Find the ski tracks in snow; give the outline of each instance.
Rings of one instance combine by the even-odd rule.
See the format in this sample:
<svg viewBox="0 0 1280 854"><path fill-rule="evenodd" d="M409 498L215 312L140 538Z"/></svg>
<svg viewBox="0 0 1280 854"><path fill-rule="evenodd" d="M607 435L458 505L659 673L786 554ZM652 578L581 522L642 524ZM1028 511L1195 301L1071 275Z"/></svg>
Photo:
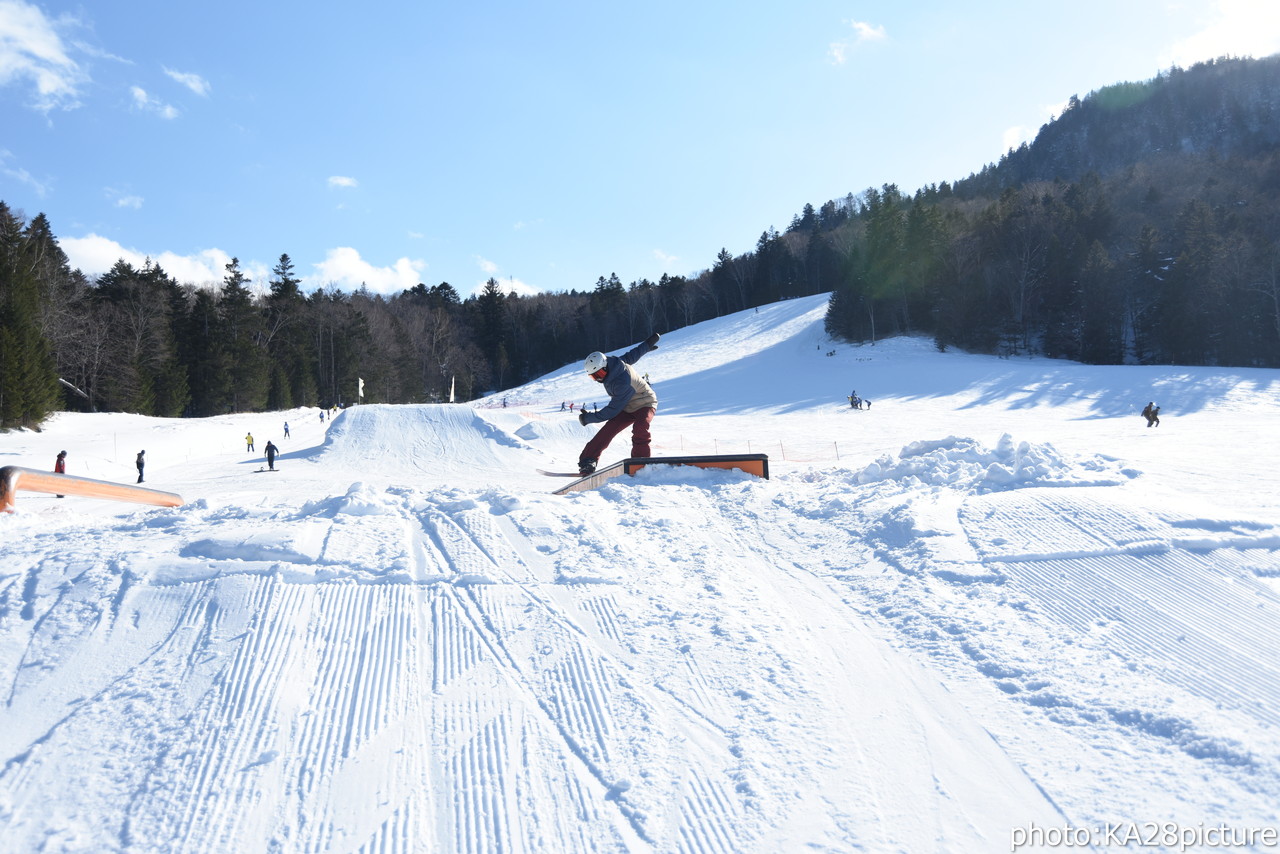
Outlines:
<svg viewBox="0 0 1280 854"><path fill-rule="evenodd" d="M835 471L811 478L817 490L780 492L771 503L724 505L747 526L755 514L770 514L770 530L790 530L794 542L811 541L813 558L798 568L822 579L852 607L875 618L883 637L915 652L940 673L1006 750L1075 824L1139 815L1190 816L1206 822L1273 823L1279 818L1274 795L1280 788L1280 737L1275 736L1280 693L1280 597L1271 582L1280 570L1276 544L1280 529L1254 521L1152 513L1126 503L1121 492L1078 486L1012 488L991 493L891 480L866 485L856 473ZM1115 779L1149 775L1152 784L1139 800L1127 800ZM1207 772L1220 782L1222 800L1207 811L1198 780Z"/></svg>
<svg viewBox="0 0 1280 854"><path fill-rule="evenodd" d="M692 484L643 475L570 497L361 486L299 507L214 510L205 505L133 515L114 532L118 553L102 553L93 531L51 530L36 537L33 569L0 578L0 659L15 725L1 732L0 809L6 840L31 849L362 851L674 851L693 854L820 847L932 849L938 840L977 850L1003 844L1012 821L1049 826L1121 818L1199 817L1207 774L1223 792L1207 822L1274 823L1278 771L1276 650L1280 645L1275 529L1253 522L1142 512L1091 486L1034 487L976 491L950 482L923 486L918 462L905 480L833 470L766 482L724 472ZM1148 787L1116 782L1137 773L1151 778Z"/></svg>
<svg viewBox="0 0 1280 854"><path fill-rule="evenodd" d="M502 495L424 494L399 488L378 493L356 484L346 495L311 503L300 512L263 509L207 525L216 512L202 506L137 523L138 553L58 563L54 553L93 553L50 534L40 573L7 579L2 591L8 703L24 706L17 718L43 728L5 732L0 798L7 839L34 846L186 851L273 849L287 851L628 851L673 850L701 854L742 850L740 823L745 797L732 789L733 756L710 687L686 694L656 684L654 655L665 668L672 653L641 643L648 621L621 592L627 566L586 566L564 527L585 541L604 534L539 508L512 514L520 503ZM185 513L197 515L215 537L183 538Z"/></svg>

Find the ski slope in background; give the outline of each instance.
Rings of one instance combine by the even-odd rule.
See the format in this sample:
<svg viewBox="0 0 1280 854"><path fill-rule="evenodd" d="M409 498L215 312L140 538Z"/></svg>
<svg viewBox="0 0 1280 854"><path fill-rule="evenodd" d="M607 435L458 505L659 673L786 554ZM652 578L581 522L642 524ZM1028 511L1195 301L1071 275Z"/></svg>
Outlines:
<svg viewBox="0 0 1280 854"><path fill-rule="evenodd" d="M47 469L65 448L71 474L131 482L134 454L147 450L147 483L188 499L174 510L21 493L17 513L0 516L0 849L18 851L719 852L1008 850L1014 830L1114 823L1276 827L1280 822L1280 490L1274 439L1280 371L1107 366L943 353L915 338L849 347L822 335L823 297L781 303L672 332L640 363L661 396L654 454L767 452L771 481L732 472L649 468L591 492L556 497L536 468L570 468L590 433L560 405L605 402L577 365L468 406L359 406L323 423L316 410L191 420L63 413L42 432L0 435L0 463ZM277 473L244 447L244 434L281 446ZM1148 430L1138 413L1149 399L1162 406L1162 426ZM854 389L874 406L855 413L844 399ZM614 441L602 464L627 456L625 437Z"/></svg>

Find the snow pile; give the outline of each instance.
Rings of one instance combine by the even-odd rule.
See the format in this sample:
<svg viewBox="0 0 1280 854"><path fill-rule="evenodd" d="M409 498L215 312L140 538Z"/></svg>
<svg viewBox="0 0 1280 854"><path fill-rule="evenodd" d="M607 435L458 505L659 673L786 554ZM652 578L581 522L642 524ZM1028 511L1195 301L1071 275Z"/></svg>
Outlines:
<svg viewBox="0 0 1280 854"><path fill-rule="evenodd" d="M1116 461L1096 455L1072 461L1066 458L1049 443L1015 442L1010 434L1005 433L1000 438L995 449L988 449L975 439L951 436L940 440L917 441L905 446L896 458L885 454L858 473L857 482L864 484L890 480L916 485L944 486L978 492L1033 486L1110 486L1138 476L1138 471L1120 466Z"/></svg>

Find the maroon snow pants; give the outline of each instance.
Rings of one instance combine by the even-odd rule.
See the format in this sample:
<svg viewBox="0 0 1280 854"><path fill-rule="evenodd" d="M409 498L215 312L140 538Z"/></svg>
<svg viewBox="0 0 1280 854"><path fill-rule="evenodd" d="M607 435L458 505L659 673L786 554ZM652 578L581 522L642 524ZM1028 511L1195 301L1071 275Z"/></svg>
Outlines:
<svg viewBox="0 0 1280 854"><path fill-rule="evenodd" d="M650 424L655 414L654 407L647 407L631 412L623 412L603 423L597 433L585 446L580 457L598 460L613 438L628 426L633 427L631 457L651 457L651 443Z"/></svg>

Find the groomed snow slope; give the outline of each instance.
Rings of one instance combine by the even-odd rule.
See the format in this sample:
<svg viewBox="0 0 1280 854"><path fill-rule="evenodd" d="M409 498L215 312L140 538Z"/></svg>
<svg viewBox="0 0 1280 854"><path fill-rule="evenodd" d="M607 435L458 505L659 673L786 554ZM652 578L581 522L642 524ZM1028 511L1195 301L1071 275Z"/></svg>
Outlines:
<svg viewBox="0 0 1280 854"><path fill-rule="evenodd" d="M58 449L70 450L70 472L131 482L133 454L147 448L149 484L188 498L173 511L24 493L0 523L0 672L6 696L0 738L0 849L61 851L716 852L1008 850L1014 829L1157 822L1251 828L1280 825L1280 487L1271 438L1280 403L1277 371L1101 367L936 352L927 341L899 339L853 348L822 336L823 298L794 300L670 333L642 363L661 395L655 454L768 452L771 481L732 472L654 469L564 498L534 468L569 468L589 434L560 405L598 392L575 366L472 406L358 407L322 423L316 410L180 421L117 415L59 415L45 432L0 435L0 463L49 468ZM1161 427L1148 430L1136 413L1151 398L1163 404ZM259 472L267 439L282 447L278 472ZM874 405L854 413L843 399L854 387ZM628 454L623 436L603 462Z"/></svg>

